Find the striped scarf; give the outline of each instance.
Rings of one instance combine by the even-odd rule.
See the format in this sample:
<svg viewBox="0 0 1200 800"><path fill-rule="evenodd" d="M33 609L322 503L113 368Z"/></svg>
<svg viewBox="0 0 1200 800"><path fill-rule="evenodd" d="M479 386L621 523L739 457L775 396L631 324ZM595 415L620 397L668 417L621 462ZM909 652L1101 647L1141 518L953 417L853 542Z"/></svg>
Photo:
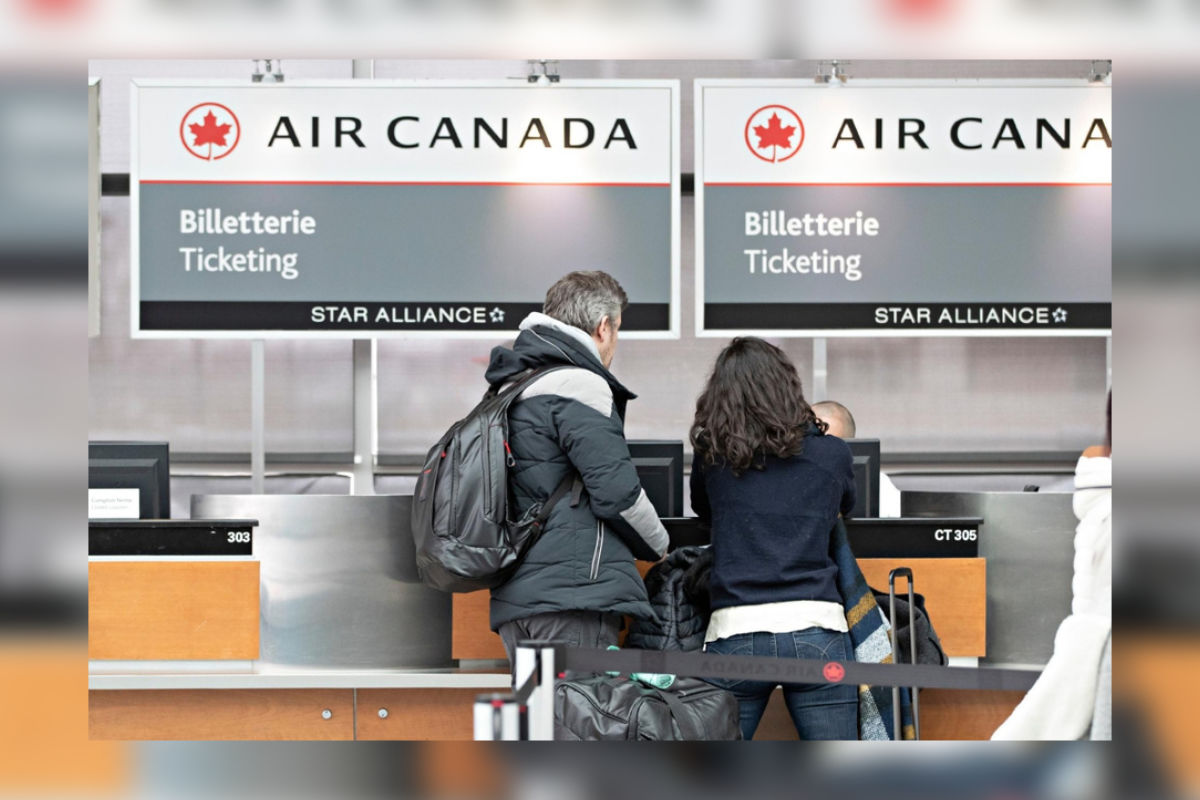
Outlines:
<svg viewBox="0 0 1200 800"><path fill-rule="evenodd" d="M831 555L838 568L837 584L845 606L847 622L854 649L855 660L864 663L894 663L890 636L890 626L865 579L851 550L845 525L839 517L831 536ZM859 689L859 734L861 740L890 740L896 738L894 734L892 688L861 685ZM915 738L909 689L903 687L900 692L902 739Z"/></svg>

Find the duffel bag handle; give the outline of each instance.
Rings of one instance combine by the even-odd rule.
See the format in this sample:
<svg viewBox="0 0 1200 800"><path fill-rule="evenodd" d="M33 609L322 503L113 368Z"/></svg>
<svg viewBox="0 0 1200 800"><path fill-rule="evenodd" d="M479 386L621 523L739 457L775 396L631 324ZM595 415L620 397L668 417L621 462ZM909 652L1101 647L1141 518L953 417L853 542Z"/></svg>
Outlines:
<svg viewBox="0 0 1200 800"><path fill-rule="evenodd" d="M684 740L693 741L700 741L705 739L704 730L697 724L693 724L692 716L680 698L668 690L656 690L657 695L662 698L670 710Z"/></svg>

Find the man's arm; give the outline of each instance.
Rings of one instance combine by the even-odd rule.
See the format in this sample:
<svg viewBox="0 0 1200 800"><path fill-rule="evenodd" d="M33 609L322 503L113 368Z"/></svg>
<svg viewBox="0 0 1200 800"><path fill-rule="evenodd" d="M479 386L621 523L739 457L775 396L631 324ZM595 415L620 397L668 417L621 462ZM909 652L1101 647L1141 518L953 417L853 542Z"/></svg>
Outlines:
<svg viewBox="0 0 1200 800"><path fill-rule="evenodd" d="M582 370L556 372L567 380L556 389L561 399L555 403L553 417L559 442L571 463L579 473L588 495L591 511L621 537L637 559L658 560L667 550L668 536L641 485L624 437L622 422L613 405L610 386L599 375Z"/></svg>

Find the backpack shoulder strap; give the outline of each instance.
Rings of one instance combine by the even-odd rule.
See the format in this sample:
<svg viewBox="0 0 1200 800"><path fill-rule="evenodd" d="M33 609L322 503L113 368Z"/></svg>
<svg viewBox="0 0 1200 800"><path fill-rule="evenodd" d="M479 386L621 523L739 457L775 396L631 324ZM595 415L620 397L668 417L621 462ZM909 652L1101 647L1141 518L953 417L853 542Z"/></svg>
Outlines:
<svg viewBox="0 0 1200 800"><path fill-rule="evenodd" d="M578 476L572 471L565 476L542 506L534 521L535 526L539 532L543 529L553 509L571 490L573 484L579 480Z"/></svg>
<svg viewBox="0 0 1200 800"><path fill-rule="evenodd" d="M563 369L576 367L575 365L567 364L539 368L530 368L518 374L514 378L491 385L484 395L484 400L496 397L502 394L515 398L531 384L545 374Z"/></svg>

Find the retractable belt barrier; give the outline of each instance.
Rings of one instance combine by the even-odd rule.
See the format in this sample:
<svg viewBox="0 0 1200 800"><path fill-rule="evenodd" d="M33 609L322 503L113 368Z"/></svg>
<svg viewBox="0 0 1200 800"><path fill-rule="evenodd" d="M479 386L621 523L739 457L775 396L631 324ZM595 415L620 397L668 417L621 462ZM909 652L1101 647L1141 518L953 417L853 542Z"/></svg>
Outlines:
<svg viewBox="0 0 1200 800"><path fill-rule="evenodd" d="M553 678L566 678L568 673L659 673L707 679L751 680L775 683L840 684L969 690L995 690L1024 691L1030 689L1041 673L1023 670L906 664L890 664L730 655L701 652L657 651L632 649L614 650L569 647L558 643L540 642L535 646L518 646L518 651L532 656L522 671L527 673L520 687L511 693L478 696L475 707L475 739L553 739Z"/></svg>
<svg viewBox="0 0 1200 800"><path fill-rule="evenodd" d="M587 649L555 646L555 663L558 669L583 672L664 673L707 679L755 680L782 683L836 684L842 683L926 688L992 690L1029 690L1041 673L1023 670L902 664L880 664L856 662L727 655L703 652Z"/></svg>

